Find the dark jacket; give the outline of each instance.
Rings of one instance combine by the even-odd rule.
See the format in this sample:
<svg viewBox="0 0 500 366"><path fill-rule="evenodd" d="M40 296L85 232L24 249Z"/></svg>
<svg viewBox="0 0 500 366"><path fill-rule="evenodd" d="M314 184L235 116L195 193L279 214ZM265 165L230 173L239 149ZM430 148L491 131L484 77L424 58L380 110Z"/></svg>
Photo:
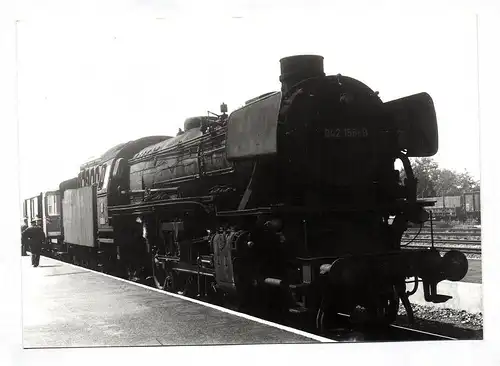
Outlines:
<svg viewBox="0 0 500 366"><path fill-rule="evenodd" d="M23 232L29 227L25 224L24 223L21 227L21 238L23 238Z"/></svg>
<svg viewBox="0 0 500 366"><path fill-rule="evenodd" d="M29 246L31 252L39 254L45 241L45 235L42 228L38 226L32 226L24 230L22 234L22 242L27 246Z"/></svg>

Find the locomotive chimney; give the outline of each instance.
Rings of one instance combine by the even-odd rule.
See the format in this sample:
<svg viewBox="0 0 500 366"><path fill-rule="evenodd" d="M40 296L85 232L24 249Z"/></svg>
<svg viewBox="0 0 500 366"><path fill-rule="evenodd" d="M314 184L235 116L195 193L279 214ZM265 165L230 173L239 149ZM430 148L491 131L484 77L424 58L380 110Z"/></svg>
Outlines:
<svg viewBox="0 0 500 366"><path fill-rule="evenodd" d="M281 70L280 81L282 85L281 90L284 94L290 90L293 86L306 79L314 77L325 76L323 64L323 57L316 55L299 55L297 56L292 56L284 58L280 60Z"/></svg>

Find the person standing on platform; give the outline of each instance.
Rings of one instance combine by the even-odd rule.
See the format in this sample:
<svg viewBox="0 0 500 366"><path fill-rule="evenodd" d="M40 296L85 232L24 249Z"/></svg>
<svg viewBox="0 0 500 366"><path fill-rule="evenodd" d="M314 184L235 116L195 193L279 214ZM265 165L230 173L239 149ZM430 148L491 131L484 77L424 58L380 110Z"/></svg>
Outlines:
<svg viewBox="0 0 500 366"><path fill-rule="evenodd" d="M32 256L32 263L33 267L38 267L40 259L41 250L45 241L45 235L41 226L40 225L38 220L32 222L33 226L26 229L23 233L23 241L28 243Z"/></svg>
<svg viewBox="0 0 500 366"><path fill-rule="evenodd" d="M25 239L24 241L23 233L28 227L27 223L27 219L24 219L24 223L21 227L21 238L22 252L22 256L27 256L27 252L26 251L27 245Z"/></svg>

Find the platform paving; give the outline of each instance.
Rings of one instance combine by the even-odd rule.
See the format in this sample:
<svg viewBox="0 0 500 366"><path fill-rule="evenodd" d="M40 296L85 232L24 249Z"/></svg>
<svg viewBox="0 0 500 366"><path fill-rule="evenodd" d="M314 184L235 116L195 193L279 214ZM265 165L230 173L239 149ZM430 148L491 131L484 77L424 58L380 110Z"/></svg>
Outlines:
<svg viewBox="0 0 500 366"><path fill-rule="evenodd" d="M480 284L481 282L482 284L482 263L481 259L469 259L468 261L468 265L469 267L468 272L465 277L461 282L476 283Z"/></svg>
<svg viewBox="0 0 500 366"><path fill-rule="evenodd" d="M22 257L23 327L23 347L28 348L53 347L197 345L232 344L312 343L327 341L325 339L304 333L294 333L289 329L261 323L257 321L175 297L163 292L156 291L47 258L42 257L38 268L33 268L30 263L30 257Z"/></svg>

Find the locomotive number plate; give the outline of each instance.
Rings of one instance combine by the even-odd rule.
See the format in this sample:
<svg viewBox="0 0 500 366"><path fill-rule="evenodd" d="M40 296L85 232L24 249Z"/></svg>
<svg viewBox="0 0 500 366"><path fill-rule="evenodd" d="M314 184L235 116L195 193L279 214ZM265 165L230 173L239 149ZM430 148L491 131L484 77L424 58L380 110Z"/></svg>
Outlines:
<svg viewBox="0 0 500 366"><path fill-rule="evenodd" d="M367 138L369 134L367 128L338 128L334 129L324 129L324 137L327 138L339 139L350 138Z"/></svg>

